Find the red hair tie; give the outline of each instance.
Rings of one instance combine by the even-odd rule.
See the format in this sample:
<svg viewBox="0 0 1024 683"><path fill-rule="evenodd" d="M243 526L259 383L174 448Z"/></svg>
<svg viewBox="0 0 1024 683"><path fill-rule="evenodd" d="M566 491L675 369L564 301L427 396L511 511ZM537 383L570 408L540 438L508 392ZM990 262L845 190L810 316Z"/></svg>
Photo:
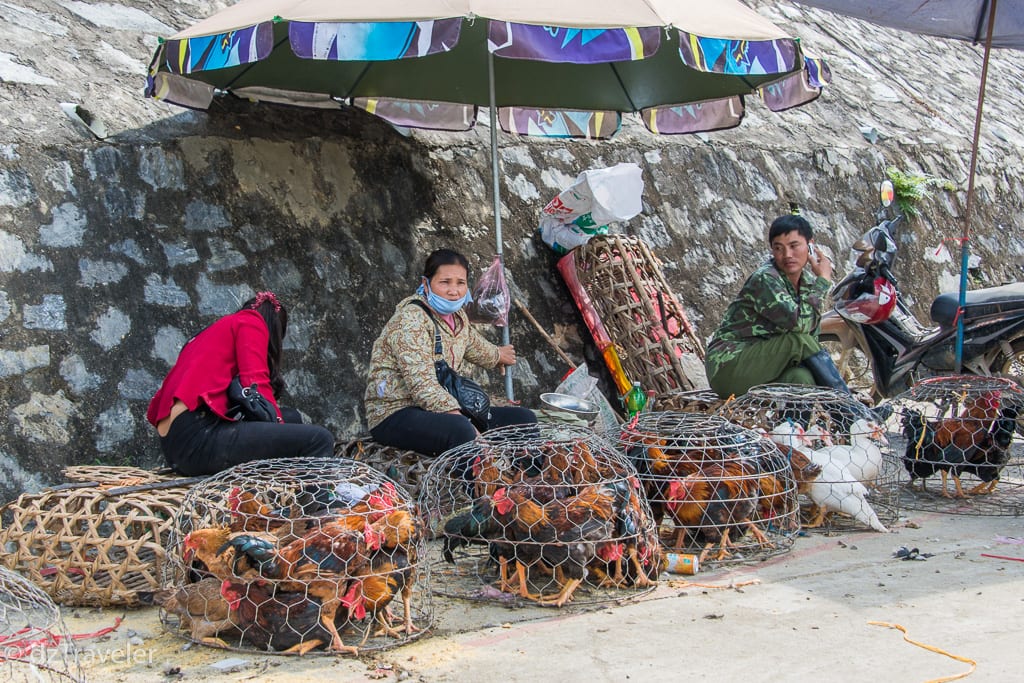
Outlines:
<svg viewBox="0 0 1024 683"><path fill-rule="evenodd" d="M262 291L257 293L254 302L251 306L252 309L256 309L265 302L270 302L273 306L275 312L280 312L281 308L281 304L274 293L271 291Z"/></svg>

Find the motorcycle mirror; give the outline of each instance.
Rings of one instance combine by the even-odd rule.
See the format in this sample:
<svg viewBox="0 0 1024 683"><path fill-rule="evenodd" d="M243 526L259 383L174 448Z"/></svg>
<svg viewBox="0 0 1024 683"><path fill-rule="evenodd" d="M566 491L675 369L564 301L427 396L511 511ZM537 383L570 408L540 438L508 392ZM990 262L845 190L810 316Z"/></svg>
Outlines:
<svg viewBox="0 0 1024 683"><path fill-rule="evenodd" d="M889 207L893 203L895 194L894 186L891 180L885 179L880 185L880 199L882 207Z"/></svg>
<svg viewBox="0 0 1024 683"><path fill-rule="evenodd" d="M876 236L874 242L874 249L883 253L888 250L889 242L886 235L880 231Z"/></svg>

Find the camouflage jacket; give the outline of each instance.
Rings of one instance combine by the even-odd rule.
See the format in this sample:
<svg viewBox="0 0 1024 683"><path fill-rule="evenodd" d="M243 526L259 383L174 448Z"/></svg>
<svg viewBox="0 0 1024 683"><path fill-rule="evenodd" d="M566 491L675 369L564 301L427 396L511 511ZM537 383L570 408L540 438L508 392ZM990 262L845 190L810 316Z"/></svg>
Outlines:
<svg viewBox="0 0 1024 683"><path fill-rule="evenodd" d="M719 365L732 359L750 343L782 333L793 331L817 335L820 319L820 307L830 287L830 281L806 271L801 274L800 295L785 275L779 271L769 259L747 279L736 298L728 307L722 322L709 344L706 355L709 374L713 374Z"/></svg>
<svg viewBox="0 0 1024 683"><path fill-rule="evenodd" d="M437 381L434 366L434 324L422 308L408 303L415 299L424 300L416 294L401 300L372 348L368 383L364 396L367 424L371 429L388 416L403 408L417 406L429 411L443 412L460 409L457 400L445 391ZM455 331L439 319L444 358L452 368L461 373L464 360L486 368L497 367L499 359L498 348L483 337L469 322L465 312L461 310L455 314L456 326Z"/></svg>

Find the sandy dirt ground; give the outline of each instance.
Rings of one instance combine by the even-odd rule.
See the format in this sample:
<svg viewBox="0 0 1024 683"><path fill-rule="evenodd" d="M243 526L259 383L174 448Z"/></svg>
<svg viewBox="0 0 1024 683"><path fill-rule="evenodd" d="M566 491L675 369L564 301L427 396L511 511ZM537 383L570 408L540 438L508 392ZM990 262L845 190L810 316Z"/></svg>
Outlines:
<svg viewBox="0 0 1024 683"><path fill-rule="evenodd" d="M910 638L977 664L967 681L1019 681L1024 662L1019 629L1024 622L1024 562L983 556L1024 557L1024 520L1017 517L976 517L921 513L904 516L888 535L871 532L811 533L798 539L790 552L757 564L666 578L657 589L625 604L562 608L522 608L436 597L432 600L435 622L429 633L411 643L358 658L328 655L296 657L257 655L193 645L164 629L154 608L127 611L119 628L109 636L79 641L84 672L89 681L274 681L477 681L499 677L502 681L583 680L592 682L673 680L732 681L816 680L821 681L925 681L971 671L972 664L907 643L899 631L872 622L902 625ZM86 633L112 624L120 611L64 608L70 632ZM892 556L900 545L934 555L926 560L906 561Z"/></svg>

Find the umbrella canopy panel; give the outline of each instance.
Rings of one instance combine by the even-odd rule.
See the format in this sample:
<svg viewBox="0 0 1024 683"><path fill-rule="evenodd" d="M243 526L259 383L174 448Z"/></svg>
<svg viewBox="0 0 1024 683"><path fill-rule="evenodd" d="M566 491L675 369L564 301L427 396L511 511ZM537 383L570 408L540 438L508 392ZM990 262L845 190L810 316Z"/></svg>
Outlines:
<svg viewBox="0 0 1024 683"><path fill-rule="evenodd" d="M341 58L336 51L316 53L318 24L261 23L246 36L241 30L231 36L168 42L166 46L168 67L221 90L244 94L249 87L266 91L297 91L339 101L354 97L384 97L479 105L489 104L489 82L486 56L489 22L456 20L456 30L447 32L458 41L449 49L395 59L354 60ZM497 50L494 67L496 105L633 112L653 106L709 100L749 93L798 69L797 47L794 41L715 45L697 57L719 72L694 70L681 62L679 42L662 39L662 29L639 29L632 35L618 34L624 39L606 51L617 57L615 47L636 51L630 37L641 41L641 59L592 63L555 62L524 58L502 58ZM217 68L224 60L209 44L228 40L263 43L267 51L250 50L256 61ZM589 51L582 30L563 39L569 28L544 32L565 59L586 59ZM416 39L381 30L409 46ZM288 42L292 49L269 48ZM396 53L382 48L380 55ZM508 25L498 24L498 32Z"/></svg>
<svg viewBox="0 0 1024 683"><path fill-rule="evenodd" d="M978 43L984 42L987 34L990 0L795 0L800 4L816 7L855 17L881 25L927 35L963 40ZM1024 3L1020 0L998 0L991 45L997 48L1024 49Z"/></svg>

